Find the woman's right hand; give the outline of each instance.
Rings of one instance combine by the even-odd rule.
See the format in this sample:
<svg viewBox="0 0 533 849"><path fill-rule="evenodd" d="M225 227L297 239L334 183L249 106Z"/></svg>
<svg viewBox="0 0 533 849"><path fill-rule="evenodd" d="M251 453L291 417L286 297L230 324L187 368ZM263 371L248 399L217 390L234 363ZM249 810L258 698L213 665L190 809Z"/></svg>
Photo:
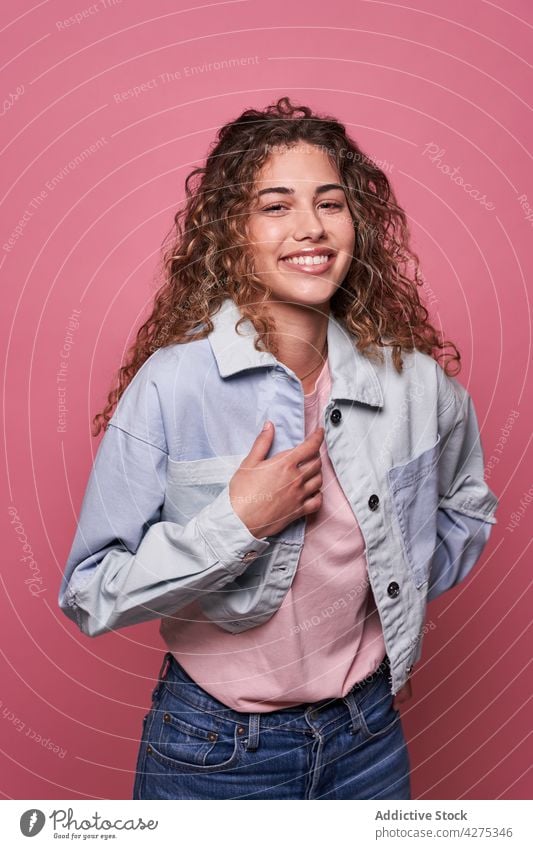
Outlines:
<svg viewBox="0 0 533 849"><path fill-rule="evenodd" d="M256 538L275 535L296 519L319 510L322 503L322 496L320 489L322 482L320 447L324 437L324 428L320 427L294 448L279 452L268 460L264 459L270 449L274 435L274 424L270 422L266 430L261 431L249 452L229 482L230 501L235 512Z"/></svg>

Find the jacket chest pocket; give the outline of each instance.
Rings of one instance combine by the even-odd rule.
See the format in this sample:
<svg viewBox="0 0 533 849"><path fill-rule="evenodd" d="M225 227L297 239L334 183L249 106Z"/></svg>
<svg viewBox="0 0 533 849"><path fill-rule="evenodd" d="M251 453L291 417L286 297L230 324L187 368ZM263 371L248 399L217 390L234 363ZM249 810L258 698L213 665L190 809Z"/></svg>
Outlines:
<svg viewBox="0 0 533 849"><path fill-rule="evenodd" d="M165 519L176 521L182 523L189 520L215 499L229 482L235 472L242 462L246 454L237 455L222 455L209 458L191 461L179 461L168 459L167 472L167 481L164 510Z"/></svg>
<svg viewBox="0 0 533 849"><path fill-rule="evenodd" d="M428 580L437 541L437 514L439 499L438 465L440 434L435 444L406 463L392 467L387 472L388 480L393 509L398 522L405 556L418 589Z"/></svg>

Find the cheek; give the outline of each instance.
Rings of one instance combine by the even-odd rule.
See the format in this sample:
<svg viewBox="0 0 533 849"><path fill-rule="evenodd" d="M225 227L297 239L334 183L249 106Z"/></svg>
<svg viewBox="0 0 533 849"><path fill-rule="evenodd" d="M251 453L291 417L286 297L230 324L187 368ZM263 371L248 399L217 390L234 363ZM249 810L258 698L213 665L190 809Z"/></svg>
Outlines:
<svg viewBox="0 0 533 849"><path fill-rule="evenodd" d="M264 260L263 247L264 249L264 236L262 232L262 228L254 222L248 223L247 232L247 236L249 241L249 245L254 261L256 268L261 268L263 264Z"/></svg>
<svg viewBox="0 0 533 849"><path fill-rule="evenodd" d="M257 260L264 262L269 262L276 261L281 249L284 237L280 231L280 227L274 222L267 221L256 224L249 229L250 240Z"/></svg>
<svg viewBox="0 0 533 849"><path fill-rule="evenodd" d="M351 219L349 219L344 222L339 222L339 226L337 233L338 244L348 253L352 255L354 251L356 239L355 234L355 230Z"/></svg>
<svg viewBox="0 0 533 849"><path fill-rule="evenodd" d="M346 274L353 260L356 247L356 241L355 232L351 225L346 225L337 234L337 243L342 251L342 266L340 270L342 277Z"/></svg>

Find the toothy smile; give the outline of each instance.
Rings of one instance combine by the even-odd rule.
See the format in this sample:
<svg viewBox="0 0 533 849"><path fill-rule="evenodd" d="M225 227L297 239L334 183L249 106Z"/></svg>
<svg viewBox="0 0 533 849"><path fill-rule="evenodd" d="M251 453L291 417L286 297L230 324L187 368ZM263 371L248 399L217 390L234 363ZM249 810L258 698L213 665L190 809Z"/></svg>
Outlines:
<svg viewBox="0 0 533 849"><path fill-rule="evenodd" d="M321 255L319 256L295 256L283 258L285 262L286 261L292 264L301 265L318 265L322 264L327 263L331 256L332 255Z"/></svg>
<svg viewBox="0 0 533 849"><path fill-rule="evenodd" d="M335 258L335 252L329 249L318 249L317 248L307 251L297 252L281 257L280 262L286 263L303 270L308 273L321 273L326 269L330 268Z"/></svg>

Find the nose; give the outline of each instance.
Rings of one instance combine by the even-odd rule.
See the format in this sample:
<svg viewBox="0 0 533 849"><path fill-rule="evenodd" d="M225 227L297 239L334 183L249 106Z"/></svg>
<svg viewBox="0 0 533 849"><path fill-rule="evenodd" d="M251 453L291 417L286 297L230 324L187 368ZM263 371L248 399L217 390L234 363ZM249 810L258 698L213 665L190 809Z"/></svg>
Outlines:
<svg viewBox="0 0 533 849"><path fill-rule="evenodd" d="M295 214L295 228L294 237L297 242L310 237L314 241L323 236L326 232L322 218L318 214L314 207L298 210Z"/></svg>

